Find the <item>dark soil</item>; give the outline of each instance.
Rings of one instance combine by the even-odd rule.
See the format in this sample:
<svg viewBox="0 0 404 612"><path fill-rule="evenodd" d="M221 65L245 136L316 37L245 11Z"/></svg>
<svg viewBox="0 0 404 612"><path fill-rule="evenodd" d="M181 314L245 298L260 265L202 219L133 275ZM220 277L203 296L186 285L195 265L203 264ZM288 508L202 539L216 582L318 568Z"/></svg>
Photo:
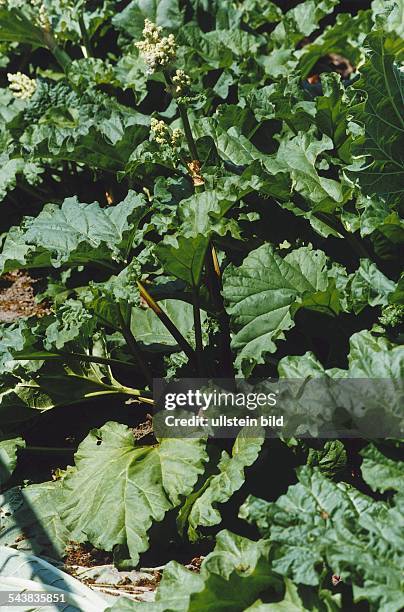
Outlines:
<svg viewBox="0 0 404 612"><path fill-rule="evenodd" d="M67 555L64 562L66 566L72 566L76 565L84 567L91 567L108 564L112 564L113 558L112 553L99 550L88 544L81 544L72 542L67 549Z"/></svg>
<svg viewBox="0 0 404 612"><path fill-rule="evenodd" d="M153 433L153 429L152 416L149 414L146 415L146 420L138 425L133 429L133 435L136 441L142 440L142 444L155 444L156 440Z"/></svg>
<svg viewBox="0 0 404 612"><path fill-rule="evenodd" d="M0 323L10 323L21 317L43 316L49 313L48 308L43 304L38 304L35 300L35 295L34 286L37 281L32 278L26 272L18 271L14 271L3 275L0 279Z"/></svg>

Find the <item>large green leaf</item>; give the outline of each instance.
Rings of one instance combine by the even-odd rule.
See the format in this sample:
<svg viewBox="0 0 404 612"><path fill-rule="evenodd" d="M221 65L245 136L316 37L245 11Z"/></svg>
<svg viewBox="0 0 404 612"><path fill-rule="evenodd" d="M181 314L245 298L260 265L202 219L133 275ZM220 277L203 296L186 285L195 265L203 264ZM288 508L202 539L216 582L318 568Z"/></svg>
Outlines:
<svg viewBox="0 0 404 612"><path fill-rule="evenodd" d="M105 550L111 550L118 544L127 546L131 561L136 564L140 554L148 548L147 533L153 521L161 521L167 511L179 504L182 498L190 493L198 477L203 471L203 464L206 459L204 439L164 439L157 446L137 447L131 429L117 423L109 422L100 429L93 429L80 446L75 457L76 467L63 479L63 491L64 501L60 508L61 515L73 538L80 542L90 541L94 545ZM87 492L85 496L80 495L83 490Z"/></svg>
<svg viewBox="0 0 404 612"><path fill-rule="evenodd" d="M233 57L231 50L221 43L219 38L216 33L209 37L194 23L187 23L181 30L181 36L180 41L187 47L185 56L189 61L197 64L200 72L207 72L213 69L228 68L232 65Z"/></svg>
<svg viewBox="0 0 404 612"><path fill-rule="evenodd" d="M8 191L15 188L17 181L17 175L23 172L24 166L24 160L19 157L11 159L7 153L2 153L0 156L0 200L3 200Z"/></svg>
<svg viewBox="0 0 404 612"><path fill-rule="evenodd" d="M264 7L259 0L248 0L238 7L241 13L242 20L252 27L257 28L265 24L279 22L282 18L282 11L276 4L270 1L266 2Z"/></svg>
<svg viewBox="0 0 404 612"><path fill-rule="evenodd" d="M104 27L107 20L117 12L111 0L100 0L93 4L86 2L86 0L75 0L73 4L64 0L54 0L46 6L52 22L52 26L58 41L67 41L77 43L82 43L82 34L77 17L78 13L82 14L86 30L90 39Z"/></svg>
<svg viewBox="0 0 404 612"><path fill-rule="evenodd" d="M95 330L97 322L92 314L85 310L79 300L66 300L53 315L39 320L22 320L17 324L3 327L0 345L0 368L2 388L0 394L0 424L15 423L33 418L37 414L58 406L87 401L91 398L136 393L133 389L122 386L112 378L108 365L109 361L105 345L105 337Z"/></svg>
<svg viewBox="0 0 404 612"><path fill-rule="evenodd" d="M316 115L315 120L322 133L330 137L337 151L344 157L344 153L341 149L348 138L348 123L347 116L349 108L349 99L345 92L339 76L334 73L322 75L321 80L323 95L316 98Z"/></svg>
<svg viewBox="0 0 404 612"><path fill-rule="evenodd" d="M319 377L327 374L335 378L370 379L387 379L396 383L397 396L394 403L399 403L400 381L404 373L404 348L398 345L394 345L385 338L374 335L366 330L352 335L350 339L350 351L348 357L348 369L331 368L327 371L313 354L309 352L301 356L288 356L282 359L279 364L279 373L282 378L304 378L309 375Z"/></svg>
<svg viewBox="0 0 404 612"><path fill-rule="evenodd" d="M12 8L13 9L0 8L0 40L30 44L36 47L46 47L45 39L42 30L33 23L32 19L28 18L22 11Z"/></svg>
<svg viewBox="0 0 404 612"><path fill-rule="evenodd" d="M180 233L187 238L196 238L199 236L209 237L213 232L223 236L229 231L237 233L237 224L233 221L226 219L225 215L231 208L244 194L238 185L239 181L235 180L231 180L224 184L224 189L205 190L204 192L196 193L189 198L182 200L179 206L178 215L181 222Z"/></svg>
<svg viewBox="0 0 404 612"><path fill-rule="evenodd" d="M404 347L392 344L385 338L372 335L370 332L365 330L357 333L351 336L350 343L349 366L348 375L353 378L382 378L397 382L397 390L400 389L400 380L402 378L404 370ZM338 369L329 371L338 375Z"/></svg>
<svg viewBox="0 0 404 612"><path fill-rule="evenodd" d="M118 28L123 30L135 38L140 40L146 17L147 18L158 25L168 29L176 30L181 26L182 20L178 0L132 0L124 10L116 14L113 19L113 24Z"/></svg>
<svg viewBox="0 0 404 612"><path fill-rule="evenodd" d="M224 116L219 116L219 118L205 118L200 124L195 127L196 133L201 136L209 134L214 140L217 151L221 158L234 164L240 166L249 164L255 159L261 157L260 152L245 135L242 134L239 125L231 125L230 128ZM242 115L239 109L238 110L241 117ZM231 107L226 110L229 112Z"/></svg>
<svg viewBox="0 0 404 612"><path fill-rule="evenodd" d="M15 373L20 369L19 364L14 361L13 356L15 353L24 350L35 350L35 333L36 325L30 321L21 319L10 325L4 324L0 326L0 373L3 375L7 373ZM24 371L37 371L38 365L33 362L28 362L24 364Z"/></svg>
<svg viewBox="0 0 404 612"><path fill-rule="evenodd" d="M90 313L95 316L99 323L105 326L122 332L122 317L126 325L130 325L132 307L140 305L140 297L136 283L141 276L139 264L135 258L119 274L111 276L105 282L99 283L91 283L78 291L79 296L85 306L86 311L84 317L85 321ZM127 252L132 241L127 244Z"/></svg>
<svg viewBox="0 0 404 612"><path fill-rule="evenodd" d="M111 258L123 262L133 239L133 234L146 211L143 205L143 198L131 191L126 199L114 207L102 208L95 202L90 204L80 203L76 197L66 199L60 207L53 204L47 204L37 217L26 217L22 225L11 230L6 238L0 258L0 270L4 272L18 268L59 267L65 263L74 266L91 262L113 269Z"/></svg>
<svg viewBox="0 0 404 612"><path fill-rule="evenodd" d="M264 363L266 354L276 351L276 342L285 338L284 332L294 326L292 307L294 311L300 307L303 297L309 302L308 297L325 293L328 285L326 258L323 252L303 247L292 252L283 259L269 244L265 244L249 254L240 267L229 266L225 271L223 283L223 292L227 311L231 316L233 327L235 334L232 341L232 347L239 352L236 361L236 366L242 369L245 374L249 374L256 364Z"/></svg>
<svg viewBox="0 0 404 612"><path fill-rule="evenodd" d="M387 278L377 267L374 263L367 259L362 259L358 270L351 276L349 288L350 292L349 298L353 311L357 313L367 306L388 305L388 295L393 292L395 288L395 283Z"/></svg>
<svg viewBox="0 0 404 612"><path fill-rule="evenodd" d="M339 0L323 0L316 2L313 0L306 0L306 1L289 10L277 26L272 34L273 41L277 44L282 43L292 47L304 37L313 33L318 28L318 23L327 13L331 12Z"/></svg>
<svg viewBox="0 0 404 612"><path fill-rule="evenodd" d="M36 90L24 111L9 126L15 138L34 158L53 160L69 160L109 172L123 171L134 148L147 137L150 118L118 102L115 98L100 91L93 86L82 86L82 90L73 89L64 79L55 85L44 80L38 80Z"/></svg>
<svg viewBox="0 0 404 612"><path fill-rule="evenodd" d="M83 349L87 347L89 338L93 336L97 323L91 313L85 309L80 301L75 299L68 299L58 306L56 310L55 320L47 325L46 332L45 348L50 351L54 349L60 350L67 344L74 341L79 343Z"/></svg>
<svg viewBox="0 0 404 612"><path fill-rule="evenodd" d="M0 527L0 544L13 547L40 555L45 555L52 558L62 558L70 539L69 534L61 520L58 508L61 492L60 481L36 484L23 488L15 487L7 490L0 498L0 506L2 510L2 521Z"/></svg>
<svg viewBox="0 0 404 612"><path fill-rule="evenodd" d="M262 63L267 74L273 77L290 74L297 63L295 48L300 41L309 36L317 29L320 20L328 13L330 13L339 0L322 0L318 2L313 0L307 0L304 2L300 2L293 8L286 12L274 30L271 34L271 46L274 47L267 55L260 58L260 63Z"/></svg>
<svg viewBox="0 0 404 612"><path fill-rule="evenodd" d="M233 30L228 30L212 31L205 34L205 40L214 42L218 45L223 45L225 48L230 49L235 56L243 56L247 57L250 55L256 54L261 45L264 43L264 39L256 34L251 34L243 30L235 29Z"/></svg>
<svg viewBox="0 0 404 612"><path fill-rule="evenodd" d="M327 612L334 612L341 609L341 600L340 595L333 595L330 591L324 590L320 590L318 598L312 593L307 597L301 596L297 587L291 580L285 578L285 593L284 597L281 601L274 603L263 603L260 599L244 612L307 612L312 609L315 612L319 610L327 610Z"/></svg>
<svg viewBox="0 0 404 612"><path fill-rule="evenodd" d="M378 30L369 35L366 41L369 51L369 59L361 69L362 78L359 85L366 93L367 97L363 112L360 116L365 128L365 137L363 142L356 147L356 154L367 156L366 162L354 175L359 181L364 193L396 197L402 192L404 180L404 164L402 143L404 130L403 91L403 74L399 64L404 48L404 44L401 38L385 34L382 30Z"/></svg>
<svg viewBox="0 0 404 612"><path fill-rule="evenodd" d="M171 244L159 243L155 250L156 255L163 265L164 271L186 282L191 288L198 288L201 281L201 275L204 264L206 251L208 244L208 238L202 235L198 235L193 238L186 238L179 236L175 244Z"/></svg>
<svg viewBox="0 0 404 612"><path fill-rule="evenodd" d="M360 194L357 204L357 207L361 214L360 219L360 231L362 236L366 236L371 235L374 240L376 252L382 258L390 257L390 249L385 247L385 243L391 244L398 247L404 243L404 220L400 218L398 212L391 207L385 199L375 196L371 198ZM382 248L379 248L377 238L383 236Z"/></svg>
<svg viewBox="0 0 404 612"><path fill-rule="evenodd" d="M143 344L149 350L164 351L181 350L176 341L151 308L132 308L131 329L137 341ZM159 301L160 306L181 333L188 341L192 345L194 342L194 327L193 308L191 304L178 300L168 299ZM203 310L201 316L202 324L206 317Z"/></svg>
<svg viewBox="0 0 404 612"><path fill-rule="evenodd" d="M344 469L347 463L347 454L343 442L339 440L330 440L325 443L323 448L319 449L314 448L310 448L307 460L307 465L314 467L318 466L322 473L329 477L333 477Z"/></svg>
<svg viewBox="0 0 404 612"><path fill-rule="evenodd" d="M376 608L384 612L400 609L404 604L402 568L403 558L403 529L404 519L398 508L388 506L382 502L376 502L345 483L336 484L329 480L318 471L303 467L299 473L299 483L288 488L288 492L273 503L250 497L241 508L240 516L257 525L261 533L277 547L277 554L273 566L275 570L299 583L310 585L319 584L322 571L326 567L342 577L345 582L353 586L354 599L358 601L366 597Z"/></svg>
<svg viewBox="0 0 404 612"><path fill-rule="evenodd" d="M55 407L55 402L44 392L40 389L36 383L28 380L24 383L18 382L14 382L7 385L2 383L2 389L0 395L0 423L2 427L11 424L28 421L35 416L35 411L41 412L49 409Z"/></svg>
<svg viewBox="0 0 404 612"><path fill-rule="evenodd" d="M316 163L319 156L325 152L334 149L334 144L330 137L324 134L321 140L316 140L313 133L299 133L289 140L282 140L277 154L277 159L290 174L293 187L297 192L303 196L313 211L333 212L336 208L340 207L350 198L351 188L343 182L321 176L316 169Z"/></svg>
<svg viewBox="0 0 404 612"><path fill-rule="evenodd" d="M310 351L301 356L287 356L280 360L278 367L280 377L288 379L322 378L323 382L316 390L313 405L318 401L320 388L326 390L326 378L335 379L332 385L332 396L327 397L327 406L331 409L326 419L332 421L332 414L341 406L350 414L357 428L362 432L363 437L376 438L382 434L390 436L403 431L404 424L402 406L404 363L404 347L390 343L386 338L375 335L367 330L351 335L347 369L336 368L326 369ZM307 410L307 400L302 405L306 409L305 421L308 426L311 421L313 426L318 425L320 416L325 417L324 406L320 414L315 411Z"/></svg>
<svg viewBox="0 0 404 612"><path fill-rule="evenodd" d="M307 100L299 79L289 74L288 76L276 82L261 88L252 90L248 86L246 100L256 118L260 122L267 120L276 119L284 122L296 132L308 130L313 123L316 112L316 106L315 102Z"/></svg>
<svg viewBox="0 0 404 612"><path fill-rule="evenodd" d="M361 467L361 471L364 479L371 488L376 491L384 492L391 489L399 491L403 491L404 487L403 479L404 465L403 461L395 461L387 457L376 448L375 444L371 444L361 451L363 459Z"/></svg>
<svg viewBox="0 0 404 612"><path fill-rule="evenodd" d="M17 456L18 450L25 447L25 441L20 437L6 439L0 440L0 486L6 483L15 469L17 462Z"/></svg>
<svg viewBox="0 0 404 612"><path fill-rule="evenodd" d="M16 379L4 386L0 394L0 426L12 423L17 423L30 420L40 413L57 407L80 403L96 398L119 396L135 396L140 394L133 389L122 386L115 381L106 381L104 374L99 366L92 364L86 366L81 364L79 358L70 358L67 354L62 360L60 355L44 352L32 355L32 359L48 360L52 362L57 359L59 364L42 368L40 373L33 377L26 376L24 381ZM61 367L60 361L68 362L70 366Z"/></svg>
<svg viewBox="0 0 404 612"><path fill-rule="evenodd" d="M269 561L269 542L264 540L255 542L226 531L221 531L217 537L215 549L203 561L200 574L194 574L173 560L165 568L162 580L157 590L155 602L151 604L130 602L124 599L118 601L110 610L114 612L149 609L153 612L200 612L210 610L219 610L223 612L242 612L255 601L259 594L266 591L270 586L281 587L280 582L273 573Z"/></svg>
<svg viewBox="0 0 404 612"><path fill-rule="evenodd" d="M379 26L381 24L384 30L388 32L395 32L402 37L404 33L404 5L403 0L372 0L372 11L374 19Z"/></svg>
<svg viewBox="0 0 404 612"><path fill-rule="evenodd" d="M221 515L215 505L228 501L231 497L242 485L245 479L244 470L255 462L264 440L262 435L255 438L244 428L238 435L230 455L224 450L218 465L219 473L208 478L200 489L189 496L182 509L177 520L178 527L182 533L187 527L188 538L192 541L198 540L198 527L210 527L221 522Z"/></svg>
<svg viewBox="0 0 404 612"><path fill-rule="evenodd" d="M314 41L304 45L302 49L298 51L299 59L298 68L303 78L307 77L313 69L317 62L329 54L337 54L349 60L353 67L362 64L365 56L364 40L373 27L370 11L360 11L354 16L347 13L342 13L337 16L336 21L324 29L322 33Z"/></svg>

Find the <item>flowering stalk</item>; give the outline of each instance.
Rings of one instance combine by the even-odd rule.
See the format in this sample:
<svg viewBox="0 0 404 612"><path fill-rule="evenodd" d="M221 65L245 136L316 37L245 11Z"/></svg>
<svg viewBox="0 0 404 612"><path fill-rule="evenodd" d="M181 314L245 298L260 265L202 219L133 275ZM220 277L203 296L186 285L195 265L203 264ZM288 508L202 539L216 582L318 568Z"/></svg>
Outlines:
<svg viewBox="0 0 404 612"><path fill-rule="evenodd" d="M182 70L177 70L175 75L172 79L167 69L168 65L175 59L177 46L174 35L162 36L162 27L155 24L146 18L143 31L143 40L135 43L146 65L149 75L161 68L168 86L176 99L183 125L185 134L192 158L192 162L199 162L198 155L189 120L185 106L181 103L180 98L190 83L190 77Z"/></svg>
<svg viewBox="0 0 404 612"><path fill-rule="evenodd" d="M189 120L187 111L185 106L174 96L176 100L180 115L182 121L186 139L192 158L192 162L198 162L199 164L199 159L196 144L192 132ZM184 81L183 80L180 86L179 81L179 71L177 71L176 76L172 79L170 75L166 69L163 72L166 82L168 86L171 91L179 91L181 94L183 91L183 85ZM177 81L174 80L177 78Z"/></svg>
<svg viewBox="0 0 404 612"><path fill-rule="evenodd" d="M45 31L44 29L43 34L44 41L47 47L63 70L66 71L68 67L72 60L68 54L62 49L58 45L51 31Z"/></svg>
<svg viewBox="0 0 404 612"><path fill-rule="evenodd" d="M187 165L190 174L196 191L205 189L205 184L201 171L201 165L196 144L191 127L186 106L186 92L191 82L190 77L182 70L177 69L173 78L166 67L176 58L176 45L174 36L162 37L162 28L146 19L143 34L143 40L135 43L146 64L148 73L152 73L157 69L162 69L166 82L168 90L176 100L191 158ZM215 250L213 245L210 245L206 256L206 268L212 301L224 315L219 317L224 326L229 326L225 313L221 296L221 290L220 271ZM202 331L198 290L194 288L193 293L193 307L196 350L198 370L203 375L203 352ZM165 124L154 119L151 126L155 141L162 144L168 144L169 128ZM232 362L230 354L230 362L229 371L232 371ZM161 317L161 313L155 311L157 315ZM141 293L144 288L140 287Z"/></svg>
<svg viewBox="0 0 404 612"><path fill-rule="evenodd" d="M224 371L224 375L231 377L234 373L233 368L233 360L230 347L230 330L228 316L225 310L221 292L222 288L221 273L216 251L214 245L210 241L205 259L205 267L207 275L209 293L214 307L218 312L218 320L222 329L222 351ZM205 182L201 173L201 166L195 141L192 132L186 107L181 100L184 90L190 85L190 79L183 71L177 70L175 75L172 79L166 69L164 74L168 87L172 92L177 104L182 121L188 146L193 160L187 165L196 191L203 191L205 187ZM203 349L199 303L199 295L194 291L193 298L194 323L199 372L203 375L202 353Z"/></svg>
<svg viewBox="0 0 404 612"><path fill-rule="evenodd" d="M196 161L199 162L199 158L195 141L194 140L189 120L187 112L185 108L182 104L178 103L179 111L183 125L185 134L192 158L192 161Z"/></svg>
<svg viewBox="0 0 404 612"><path fill-rule="evenodd" d="M43 38L46 45L64 71L71 62L71 59L67 53L61 49L59 47L53 35L51 22L47 8L43 0L30 0L31 5L37 10L36 24L42 30Z"/></svg>
<svg viewBox="0 0 404 612"><path fill-rule="evenodd" d="M204 189L204 180L200 173L200 163L196 144L192 132L186 107L177 98L177 104L182 122L188 146L192 159L188 166L193 182L195 189ZM198 290L193 288L193 311L194 325L195 341L197 364L198 372L200 376L204 376L203 351L202 329ZM168 72L164 70L164 75L168 86L170 86L177 92L182 93L182 83L179 83L180 79L177 70L176 78L177 76L177 83L172 80Z"/></svg>
<svg viewBox="0 0 404 612"><path fill-rule="evenodd" d="M31 6L37 11L36 22L41 29L45 31L51 31L51 24L48 12L46 6L42 0L30 0Z"/></svg>

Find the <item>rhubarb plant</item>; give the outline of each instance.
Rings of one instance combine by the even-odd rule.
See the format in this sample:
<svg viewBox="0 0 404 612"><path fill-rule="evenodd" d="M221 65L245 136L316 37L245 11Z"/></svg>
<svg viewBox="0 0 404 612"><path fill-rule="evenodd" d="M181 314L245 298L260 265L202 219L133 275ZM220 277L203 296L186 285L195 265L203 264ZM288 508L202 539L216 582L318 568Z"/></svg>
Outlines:
<svg viewBox="0 0 404 612"><path fill-rule="evenodd" d="M65 558L71 542L105 550L118 567L134 568L149 554L158 566L170 559L152 603L120 599L112 610L317 610L360 609L395 611L402 608L401 484L402 469L403 291L403 36L401 0L365 2L348 13L338 0L283 2L208 0L103 1L81 0L1 0L0 5L0 256L1 292L6 291L16 270L31 276L41 316L3 317L3 292L0 296L0 543L53 558ZM158 437L151 424L156 380L241 378L251 385L253 380L371 380L371 395L363 406L352 385L352 405L364 423L386 413L398 429L393 440L301 440L297 437L265 441L260 428L248 436L243 428L233 440L214 439L201 430L192 438ZM319 415L333 423L341 417L337 400L327 412L315 403L306 416L306 430L315 433ZM192 573L177 561L183 549L204 555L200 573Z"/></svg>

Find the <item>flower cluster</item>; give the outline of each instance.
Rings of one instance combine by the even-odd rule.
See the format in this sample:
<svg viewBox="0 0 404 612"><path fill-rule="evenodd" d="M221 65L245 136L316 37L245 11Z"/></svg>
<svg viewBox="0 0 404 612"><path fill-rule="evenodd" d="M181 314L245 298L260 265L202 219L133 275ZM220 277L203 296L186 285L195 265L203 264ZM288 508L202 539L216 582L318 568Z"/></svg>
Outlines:
<svg viewBox="0 0 404 612"><path fill-rule="evenodd" d="M176 52L176 46L175 39L173 34L161 37L162 28L146 18L143 33L144 40L139 42L135 43L141 54L147 66L148 73L153 73L157 68L166 66L175 58Z"/></svg>
<svg viewBox="0 0 404 612"><path fill-rule="evenodd" d="M36 20L36 24L42 29L48 32L51 30L51 24L48 12L43 0L29 0L31 5L37 12Z"/></svg>
<svg viewBox="0 0 404 612"><path fill-rule="evenodd" d="M9 72L7 76L10 84L9 87L15 97L21 99L25 100L30 99L35 92L37 87L36 80L30 78L26 75L20 72L18 72L13 74Z"/></svg>
<svg viewBox="0 0 404 612"><path fill-rule="evenodd" d="M171 145L175 147L180 145L183 138L184 134L182 130L178 128L176 128L172 131L171 138Z"/></svg>
<svg viewBox="0 0 404 612"><path fill-rule="evenodd" d="M174 87L174 92L176 96L180 96L184 95L184 94L191 83L191 78L182 70L176 70L176 72L172 79Z"/></svg>
<svg viewBox="0 0 404 612"><path fill-rule="evenodd" d="M174 147L179 146L181 142L183 137L183 133L181 129L176 128L172 130L169 128L167 124L163 121L152 118L151 121L151 130L153 138L158 144L163 145L168 145Z"/></svg>
<svg viewBox="0 0 404 612"><path fill-rule="evenodd" d="M171 135L168 127L164 121L160 121L152 117L151 122L151 130L153 138L158 144L167 144Z"/></svg>

